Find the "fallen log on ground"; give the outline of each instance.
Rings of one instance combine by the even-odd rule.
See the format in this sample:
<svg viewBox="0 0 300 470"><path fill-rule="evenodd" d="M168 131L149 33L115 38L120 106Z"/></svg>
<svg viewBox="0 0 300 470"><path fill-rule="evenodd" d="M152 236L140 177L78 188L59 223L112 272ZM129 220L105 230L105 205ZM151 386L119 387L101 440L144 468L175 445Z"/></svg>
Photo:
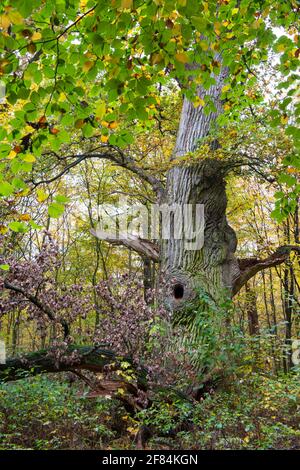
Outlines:
<svg viewBox="0 0 300 470"><path fill-rule="evenodd" d="M94 346L83 346L71 345L65 350L60 358L56 358L51 349L40 350L21 355L16 357L8 358L4 364L0 364L0 382L6 382L24 379L27 375L30 376L44 373L73 372L84 370L99 373L105 372L108 367L112 370L122 369L122 362L133 363L129 357L122 357L109 350ZM146 385L146 370L139 370L136 374L138 388L145 389Z"/></svg>
<svg viewBox="0 0 300 470"><path fill-rule="evenodd" d="M197 401L208 386L212 385L214 374L217 382L220 378L219 370L213 371L209 374L204 375L203 379L197 388L185 393L170 386L150 385L147 381L147 369L135 367L130 357L117 355L113 351L96 346L85 346L69 345L59 359L55 356L53 349L46 349L21 355L17 357L8 358L5 364L0 364L0 384L18 380L45 373L72 372L87 383L90 387L90 391L87 397L91 398L101 396L107 396L112 397L120 401L128 412L134 415L141 409L150 407L154 398L162 394L161 399L171 402L175 398L192 402ZM144 448L146 442L152 435L150 428L142 426L135 438L137 448ZM84 371L92 372L101 375L100 379L94 382L84 375ZM133 380L126 379L127 374L120 374L124 368L124 364L133 370ZM142 391L146 398L144 403L140 403L139 396ZM106 374L109 368L109 375Z"/></svg>

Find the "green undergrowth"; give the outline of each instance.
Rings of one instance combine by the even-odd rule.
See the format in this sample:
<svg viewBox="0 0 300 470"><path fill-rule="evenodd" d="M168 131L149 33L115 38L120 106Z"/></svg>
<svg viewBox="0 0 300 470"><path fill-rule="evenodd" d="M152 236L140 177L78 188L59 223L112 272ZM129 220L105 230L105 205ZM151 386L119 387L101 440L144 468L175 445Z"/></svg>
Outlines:
<svg viewBox="0 0 300 470"><path fill-rule="evenodd" d="M150 408L141 412L134 418L128 414L120 404L113 400L100 397L92 399L86 396L86 391L81 383L72 379L68 374L40 376L0 385L0 449L122 449L135 448L134 437L141 425L145 425L151 430L152 436L146 447L155 449L300 449L300 404L299 389L300 375L295 372L288 375L274 376L251 372L239 376L235 376L215 390L209 390L199 402L189 402L176 398L171 402L161 395L156 398Z"/></svg>

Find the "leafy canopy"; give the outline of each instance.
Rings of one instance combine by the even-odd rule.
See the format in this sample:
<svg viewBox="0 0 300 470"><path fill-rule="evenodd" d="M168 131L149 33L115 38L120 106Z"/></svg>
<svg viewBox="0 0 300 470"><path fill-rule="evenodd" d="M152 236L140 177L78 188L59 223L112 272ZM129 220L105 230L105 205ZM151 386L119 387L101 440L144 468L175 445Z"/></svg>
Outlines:
<svg viewBox="0 0 300 470"><path fill-rule="evenodd" d="M221 122L225 124L238 115L250 104L254 105L262 100L260 94L245 93L245 89L254 85L257 79L256 69L274 53L278 56L279 89L285 90L285 99L272 106L267 120L271 126L284 126L287 134L294 139L294 149L285 164L299 169L299 104L295 97L299 76L297 72L300 49L297 22L299 15L299 3L295 0L285 2L272 0L250 1L221 0L217 1L181 0L63 0L43 1L3 0L0 7L0 77L6 93L5 110L7 115L0 128L0 197L6 198L15 194L26 195L28 177L33 167L45 151L59 152L63 146L70 143L73 134L87 140L96 135L102 145L114 145L122 148L132 143L133 137L127 124L134 123L150 128L159 103L158 87L175 80L180 84L184 94L208 113L215 109L208 96L203 100L196 96L196 88L199 84L206 90L215 82L214 75L218 74L222 66L228 66L230 74L222 91L225 105ZM55 200L49 215L56 217L62 213L65 201ZM293 189L295 193L300 189L295 178ZM185 64L198 64L192 70Z"/></svg>

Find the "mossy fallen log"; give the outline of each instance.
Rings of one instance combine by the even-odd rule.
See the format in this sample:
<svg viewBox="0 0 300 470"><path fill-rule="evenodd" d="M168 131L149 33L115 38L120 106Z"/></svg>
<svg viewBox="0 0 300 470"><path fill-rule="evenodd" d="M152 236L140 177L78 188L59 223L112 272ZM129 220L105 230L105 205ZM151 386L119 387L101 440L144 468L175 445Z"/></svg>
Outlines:
<svg viewBox="0 0 300 470"><path fill-rule="evenodd" d="M110 350L99 347L71 345L57 357L54 351L50 349L39 350L34 352L31 352L7 359L5 364L0 364L0 382L8 382L23 379L26 377L44 373L73 372L86 370L97 373L105 372L108 367L111 370L122 370L122 364L129 363L135 372L137 387L142 389L146 389L146 370L144 369L137 371L129 357L120 356Z"/></svg>

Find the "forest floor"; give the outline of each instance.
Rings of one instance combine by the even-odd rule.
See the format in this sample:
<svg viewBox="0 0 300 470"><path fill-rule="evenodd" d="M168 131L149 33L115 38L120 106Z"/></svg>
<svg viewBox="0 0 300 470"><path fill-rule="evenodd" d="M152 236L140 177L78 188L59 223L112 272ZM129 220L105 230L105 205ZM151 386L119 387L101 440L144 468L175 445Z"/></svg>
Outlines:
<svg viewBox="0 0 300 470"><path fill-rule="evenodd" d="M39 376L0 386L0 450L19 449L135 449L134 437L141 424L151 427L152 437L147 444L147 449L300 449L300 415L299 374L275 376L252 372L245 374L218 389L209 393L198 403L190 403L179 401L169 404L161 399L153 403L151 408L140 413L138 417L132 418L117 401L103 398L89 398L79 381L72 382L69 375Z"/></svg>

